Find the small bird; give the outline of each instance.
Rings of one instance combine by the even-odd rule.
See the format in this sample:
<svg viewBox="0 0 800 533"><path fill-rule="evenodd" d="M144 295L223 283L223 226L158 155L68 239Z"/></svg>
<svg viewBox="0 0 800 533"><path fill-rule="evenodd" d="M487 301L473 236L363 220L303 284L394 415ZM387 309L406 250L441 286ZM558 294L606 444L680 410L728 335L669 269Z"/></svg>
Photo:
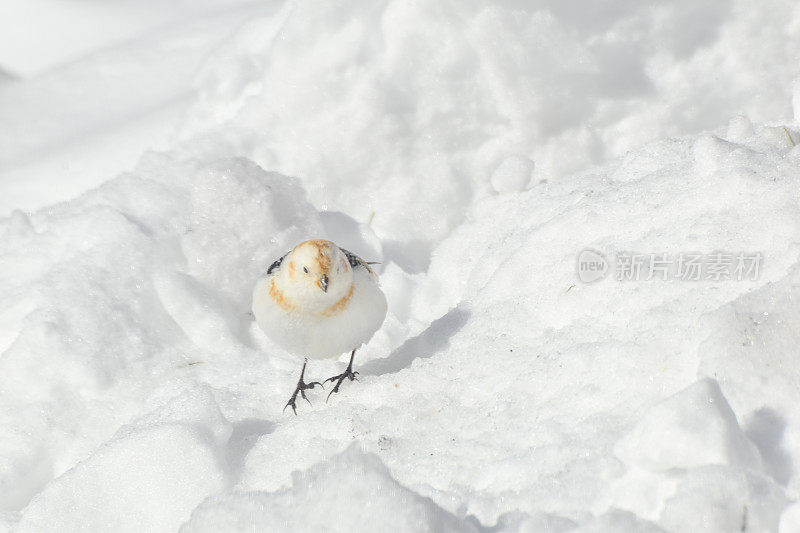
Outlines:
<svg viewBox="0 0 800 533"><path fill-rule="evenodd" d="M327 381L336 382L328 397L337 392L344 379L354 380L357 374L352 368L355 351L370 339L383 323L387 309L386 298L379 286L377 276L363 259L327 240L309 240L299 244L292 250L274 262L254 288L252 310L259 327L277 344L290 353L305 357L297 387L284 408L291 406L296 416L296 398L298 394L308 401L305 391L319 385L322 389ZM308 358L317 359L336 357L347 351L351 352L349 364L345 371L322 382L304 382L304 375Z"/></svg>

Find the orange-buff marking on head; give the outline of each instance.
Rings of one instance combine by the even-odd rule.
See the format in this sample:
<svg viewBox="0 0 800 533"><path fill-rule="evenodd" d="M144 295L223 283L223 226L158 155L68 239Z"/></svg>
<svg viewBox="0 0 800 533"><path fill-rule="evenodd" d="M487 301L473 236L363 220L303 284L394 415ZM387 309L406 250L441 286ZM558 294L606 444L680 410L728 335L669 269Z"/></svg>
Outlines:
<svg viewBox="0 0 800 533"><path fill-rule="evenodd" d="M317 246L318 254L316 260L319 266L322 273L326 274L330 271L331 261L330 256L324 253L323 250L330 248L326 243L324 247L319 245ZM326 241L319 241L324 243Z"/></svg>
<svg viewBox="0 0 800 533"><path fill-rule="evenodd" d="M324 274L328 274L331 266L330 251L334 244L326 240L317 239L306 241L300 244L296 249L301 247L310 246L314 247L316 249L317 255L315 259L321 273ZM324 253L328 250L328 254Z"/></svg>

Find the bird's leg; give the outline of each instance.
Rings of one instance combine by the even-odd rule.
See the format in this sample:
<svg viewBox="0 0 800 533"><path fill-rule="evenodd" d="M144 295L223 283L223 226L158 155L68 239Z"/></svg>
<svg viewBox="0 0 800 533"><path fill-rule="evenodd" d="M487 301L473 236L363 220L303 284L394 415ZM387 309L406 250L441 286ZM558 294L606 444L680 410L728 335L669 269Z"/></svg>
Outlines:
<svg viewBox="0 0 800 533"><path fill-rule="evenodd" d="M284 407L283 412L287 407L291 406L295 415L296 415L296 405L295 403L298 393L307 401L311 404L310 400L308 400L304 391L308 389L313 389L317 385L324 388L322 384L318 382L313 382L306 384L303 379L307 363L307 357L304 362L296 388L288 402Z"/></svg>
<svg viewBox="0 0 800 533"><path fill-rule="evenodd" d="M323 384L329 381L333 382L335 381L336 383L334 387L331 391L326 399L326 403L331 394L338 392L340 384L348 377L351 381L356 379L356 376L360 373L356 372L353 372L352 368L354 355L356 350L354 349L351 354L350 360L347 369L342 373L338 375L333 376L325 380Z"/></svg>

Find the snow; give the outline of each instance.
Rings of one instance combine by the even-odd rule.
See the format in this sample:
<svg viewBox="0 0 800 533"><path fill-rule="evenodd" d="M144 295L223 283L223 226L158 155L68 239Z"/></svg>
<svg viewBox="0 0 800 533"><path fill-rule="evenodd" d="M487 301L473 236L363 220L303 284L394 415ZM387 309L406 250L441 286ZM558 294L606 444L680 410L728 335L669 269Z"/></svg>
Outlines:
<svg viewBox="0 0 800 533"><path fill-rule="evenodd" d="M516 192L520 192L526 188L530 180L531 174L535 166L534 162L523 156L516 155L505 158L494 171L491 176L491 181L493 189L499 193Z"/></svg>
<svg viewBox="0 0 800 533"><path fill-rule="evenodd" d="M422 497L399 484L376 455L362 453L355 444L306 472L294 474L290 487L273 493L253 492L236 492L214 500L208 500L196 509L190 521L182 528L184 532L258 530L288 531L322 529L329 531L397 530L402 531L477 531L476 524L456 517L439 507L429 498Z"/></svg>
<svg viewBox="0 0 800 533"><path fill-rule="evenodd" d="M732 464L755 470L761 466L755 445L749 441L740 428L733 412L721 392L717 383L710 379L704 379L651 408L644 414L642 422L628 435L618 442L614 453L626 464L657 472L667 471L678 468L685 469L714 464Z"/></svg>
<svg viewBox="0 0 800 533"><path fill-rule="evenodd" d="M779 528L779 532L784 533L796 531L800 530L800 504L794 503L782 513Z"/></svg>
<svg viewBox="0 0 800 533"><path fill-rule="evenodd" d="M413 531L800 531L799 291L800 167L800 8L792 1L539 3L363 1L333 3L208 1L196 3L77 3L74 9L40 0L6 4L50 39L0 31L4 43L30 53L0 55L0 144L0 499L0 531L395 529ZM294 415L282 412L302 364L266 338L249 315L252 285L274 259L309 237L328 238L374 262L390 308L384 325L354 359L360 375L326 403L326 392L313 391ZM718 254L761 254L758 274L737 279L678 279L673 273L620 280L621 254ZM307 380L340 373L346 361L311 361ZM582 279L579 261L588 258L602 266L597 277ZM91 36L79 29L113 21ZM0 15L0 30L17 23Z"/></svg>
<svg viewBox="0 0 800 533"><path fill-rule="evenodd" d="M210 391L206 388L185 393L164 406L148 420L141 420L126 428L83 461L53 482L31 501L19 525L18 531L74 531L87 529L101 531L175 530L206 497L225 489L225 473L221 466L223 447L231 435L231 426L221 415Z"/></svg>
<svg viewBox="0 0 800 533"><path fill-rule="evenodd" d="M99 2L81 0L65 3L54 0L6 0L0 7L0 155L1 215L8 215L15 207L29 210L70 198L135 165L144 150L168 150L187 107L196 98L191 79L210 53L247 19L275 11L275 3L252 4L240 0L187 2L129 1ZM3 70L11 74L10 80L2 80Z"/></svg>

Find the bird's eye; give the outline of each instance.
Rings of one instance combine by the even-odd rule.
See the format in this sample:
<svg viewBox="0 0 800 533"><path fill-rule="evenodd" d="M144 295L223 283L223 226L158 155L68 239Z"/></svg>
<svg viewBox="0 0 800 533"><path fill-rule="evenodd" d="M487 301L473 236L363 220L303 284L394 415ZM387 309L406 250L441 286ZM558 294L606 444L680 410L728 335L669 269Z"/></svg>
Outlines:
<svg viewBox="0 0 800 533"><path fill-rule="evenodd" d="M307 267L304 266L303 269L305 273L308 273L308 271Z"/></svg>

